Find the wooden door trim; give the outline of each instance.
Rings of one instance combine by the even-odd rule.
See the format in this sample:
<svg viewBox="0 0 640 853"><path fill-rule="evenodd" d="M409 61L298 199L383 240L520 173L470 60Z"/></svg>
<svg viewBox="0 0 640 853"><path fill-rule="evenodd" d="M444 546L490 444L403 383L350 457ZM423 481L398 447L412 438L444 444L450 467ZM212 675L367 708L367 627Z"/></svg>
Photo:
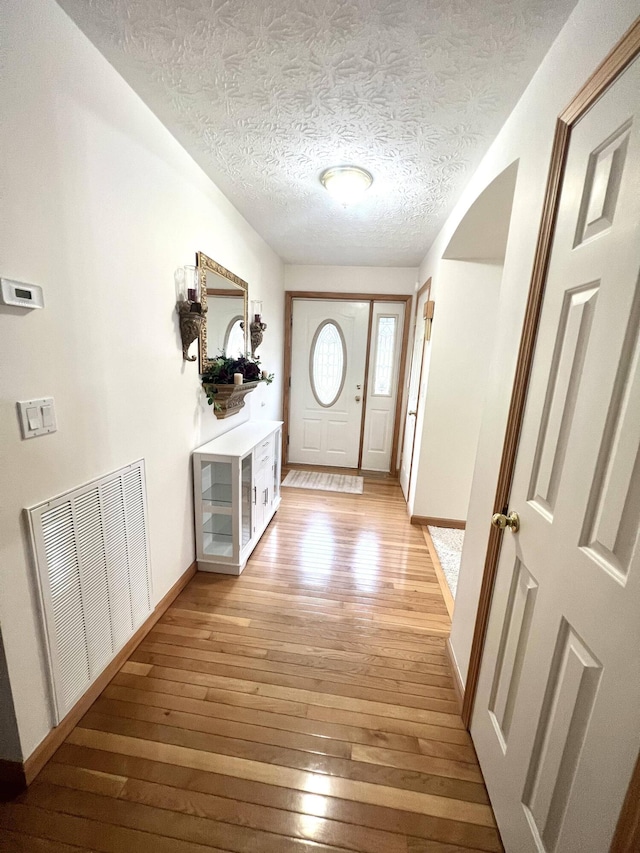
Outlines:
<svg viewBox="0 0 640 853"><path fill-rule="evenodd" d="M366 293L327 292L301 291L285 291L285 297L292 299L309 299L335 301L339 300L369 302L377 301L386 302L410 302L413 298L413 294L388 294Z"/></svg>
<svg viewBox="0 0 640 853"><path fill-rule="evenodd" d="M282 418L283 422L282 433L282 446L281 457L283 466L288 463L289 425L290 394L291 382L291 356L292 334L292 322L293 298L288 294L293 293L285 291L285 314L283 376L283 405Z"/></svg>
<svg viewBox="0 0 640 853"><path fill-rule="evenodd" d="M373 323L374 317L373 303L370 302L367 335L364 380L362 391L362 400L363 404L361 420L361 426L359 439L358 458L357 465L359 471L361 469L363 453L365 428L367 409L367 400L369 381L370 353Z"/></svg>
<svg viewBox="0 0 640 853"><path fill-rule="evenodd" d="M537 332L557 216L560 194L571 133L574 126L640 53L640 19L639 17L595 71L557 119L545 196L519 350L494 503L493 512L507 511L533 359ZM492 527L490 531L463 703L462 715L465 726L469 728L475 702L502 537L501 531ZM629 794L609 853L621 853L640 848L640 824L638 820L631 826L630 810L636 808L635 818L639 818L637 802L629 808ZM629 791L640 788L640 761L636 766Z"/></svg>
<svg viewBox="0 0 640 853"><path fill-rule="evenodd" d="M633 853L640 848L640 756L639 754L620 815L609 853Z"/></svg>
<svg viewBox="0 0 640 853"><path fill-rule="evenodd" d="M294 299L320 300L335 301L339 300L369 302L371 310L374 302L401 302L405 303L403 336L398 387L398 392L396 396L394 430L392 441L392 454L390 464L390 475L398 475L397 459L399 421L398 413L402 406L401 388L403 379L403 371L406 366L406 349L408 338L408 306L413 298L413 294L348 293L307 291L285 291L285 310L284 357L283 372L284 376L283 403L282 457L284 465L288 463L289 424L291 369L291 359L293 304ZM362 426L358 460L360 465L361 459L364 427ZM362 419L363 426L366 413L366 398ZM365 393L368 379L368 374L365 378L364 389ZM369 356L367 348L367 365Z"/></svg>
<svg viewBox="0 0 640 853"><path fill-rule="evenodd" d="M398 377L398 385L395 409L394 428L391 455L391 472L398 474L400 469L401 459L399 462L398 455L402 419L405 375L408 350L409 333L411 325L409 307L409 299L405 302L403 326L403 336Z"/></svg>
<svg viewBox="0 0 640 853"><path fill-rule="evenodd" d="M424 292L427 291L427 302L429 298L432 282L432 277L429 277L416 293L415 305L414 318L417 319L418 311L418 305L421 297Z"/></svg>

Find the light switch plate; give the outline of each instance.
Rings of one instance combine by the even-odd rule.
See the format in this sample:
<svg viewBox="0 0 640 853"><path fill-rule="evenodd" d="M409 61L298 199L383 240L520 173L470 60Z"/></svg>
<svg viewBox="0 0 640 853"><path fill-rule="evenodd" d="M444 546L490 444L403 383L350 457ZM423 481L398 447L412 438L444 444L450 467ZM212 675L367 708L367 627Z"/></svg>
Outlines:
<svg viewBox="0 0 640 853"><path fill-rule="evenodd" d="M21 401L17 403L23 439L27 439L51 433L57 431L57 425L55 413L54 398L50 397L26 401Z"/></svg>

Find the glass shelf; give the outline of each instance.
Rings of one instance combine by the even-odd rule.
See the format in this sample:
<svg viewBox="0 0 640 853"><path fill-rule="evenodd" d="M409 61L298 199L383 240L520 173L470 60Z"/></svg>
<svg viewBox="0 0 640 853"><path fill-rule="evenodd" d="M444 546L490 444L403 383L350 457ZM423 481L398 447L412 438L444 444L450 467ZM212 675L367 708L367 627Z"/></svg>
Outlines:
<svg viewBox="0 0 640 853"><path fill-rule="evenodd" d="M232 487L230 483L216 483L203 490L202 495L202 501L216 506L229 507L232 505Z"/></svg>

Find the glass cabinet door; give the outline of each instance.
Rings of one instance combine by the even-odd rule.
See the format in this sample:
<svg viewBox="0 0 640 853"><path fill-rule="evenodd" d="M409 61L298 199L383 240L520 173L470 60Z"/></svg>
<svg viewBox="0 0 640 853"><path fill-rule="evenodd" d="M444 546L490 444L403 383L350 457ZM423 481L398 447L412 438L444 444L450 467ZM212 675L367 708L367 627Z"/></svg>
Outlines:
<svg viewBox="0 0 640 853"><path fill-rule="evenodd" d="M242 460L241 471L241 547L247 545L251 539L252 535L252 456L251 453Z"/></svg>
<svg viewBox="0 0 640 853"><path fill-rule="evenodd" d="M210 555L232 557L233 553L233 523L232 495L233 487L232 482L233 470L231 461L203 461L201 463L202 515L202 541L204 554Z"/></svg>

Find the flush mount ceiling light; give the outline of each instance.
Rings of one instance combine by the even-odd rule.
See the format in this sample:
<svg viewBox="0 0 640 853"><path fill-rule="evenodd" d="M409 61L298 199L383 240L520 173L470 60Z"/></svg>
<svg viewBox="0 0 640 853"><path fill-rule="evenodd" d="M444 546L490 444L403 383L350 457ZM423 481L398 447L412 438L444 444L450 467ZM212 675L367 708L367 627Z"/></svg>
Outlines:
<svg viewBox="0 0 640 853"><path fill-rule="evenodd" d="M320 181L329 193L345 207L358 201L370 187L373 181L373 176L365 169L351 165L332 167L324 170L320 176Z"/></svg>

